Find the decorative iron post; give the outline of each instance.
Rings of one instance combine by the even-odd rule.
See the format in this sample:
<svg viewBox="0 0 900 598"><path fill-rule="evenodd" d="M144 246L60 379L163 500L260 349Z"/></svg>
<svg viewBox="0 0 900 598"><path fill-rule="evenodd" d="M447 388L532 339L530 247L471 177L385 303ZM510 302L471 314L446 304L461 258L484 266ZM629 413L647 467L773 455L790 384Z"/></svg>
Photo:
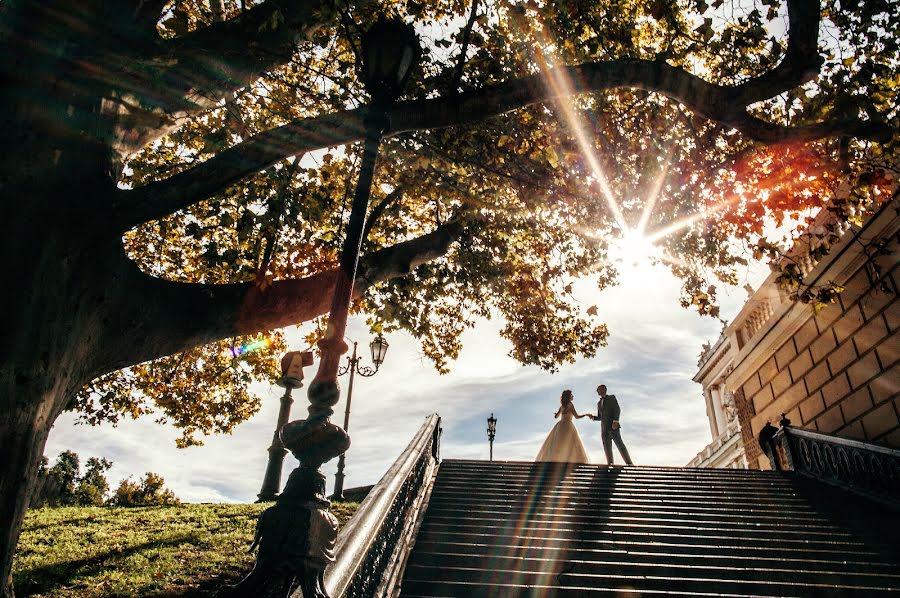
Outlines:
<svg viewBox="0 0 900 598"><path fill-rule="evenodd" d="M349 372L350 376L348 386L347 397L344 420L344 432L348 431L354 378L355 373L365 377L373 376L377 372L385 357L388 346L387 342L380 333L370 344L372 358L375 368L359 365L362 358L357 356L357 341L353 342L352 356L348 358L348 363L337 371L339 377ZM334 490L331 499L337 501L344 501L343 488L346 451L339 456L338 465L335 480Z"/></svg>
<svg viewBox="0 0 900 598"><path fill-rule="evenodd" d="M325 567L334 561L334 549L338 525L325 494L325 478L319 468L322 464L344 453L351 446L347 432L329 420L339 399L338 371L341 357L348 349L344 337L380 140L389 125L387 110L401 92L421 51L414 28L400 21L379 19L363 36L363 81L372 98L365 121L365 142L359 177L345 234L325 337L319 342L320 354L319 369L308 390L308 419L288 422L280 431L281 441L299 461L276 503L262 514L258 523L254 546L260 546L254 570L235 589L234 594L241 596L259 596L269 592L289 592L293 579L298 578L304 598L327 598L323 577Z"/></svg>
<svg viewBox="0 0 900 598"><path fill-rule="evenodd" d="M280 488L282 467L287 451L280 439L280 431L289 420L292 402L292 389L303 387L303 367L307 366L312 364L312 353L295 351L286 354L281 361L282 376L276 384L285 388L285 393L281 398L278 418L271 445L268 450L269 454L269 459L263 482L257 502L266 502L273 501L277 498Z"/></svg>
<svg viewBox="0 0 900 598"><path fill-rule="evenodd" d="M789 471L793 471L795 469L791 443L791 421L783 412L779 422L780 428L776 436L780 444L780 449L779 460L782 461L782 468Z"/></svg>
<svg viewBox="0 0 900 598"><path fill-rule="evenodd" d="M490 417L487 420L488 428L487 426L487 431L489 442L489 460L492 461L493 459L493 442L495 438L497 420L492 413Z"/></svg>
<svg viewBox="0 0 900 598"><path fill-rule="evenodd" d="M768 421L758 435L758 442L762 451L769 459L770 465L773 470L780 470L781 468L775 444L775 438L778 430Z"/></svg>

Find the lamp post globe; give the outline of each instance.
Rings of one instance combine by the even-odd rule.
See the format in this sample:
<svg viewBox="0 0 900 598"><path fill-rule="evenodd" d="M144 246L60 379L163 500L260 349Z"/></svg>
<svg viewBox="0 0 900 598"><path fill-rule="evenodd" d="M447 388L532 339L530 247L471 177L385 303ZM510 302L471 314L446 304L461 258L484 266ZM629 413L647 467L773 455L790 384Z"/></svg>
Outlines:
<svg viewBox="0 0 900 598"><path fill-rule="evenodd" d="M285 388L298 388L302 387L304 378L303 367L307 366L312 364L312 353L307 351L292 351L283 356L280 363L281 367L282 377L275 383Z"/></svg>
<svg viewBox="0 0 900 598"><path fill-rule="evenodd" d="M413 26L396 19L385 19L381 17L364 35L362 41L363 60L362 81L374 99L392 100L402 93L410 75L421 54L421 48Z"/></svg>
<svg viewBox="0 0 900 598"><path fill-rule="evenodd" d="M488 425L487 430L490 448L490 455L489 460L493 461L492 460L492 450L493 442L495 438L497 420L492 412L490 417L486 420Z"/></svg>
<svg viewBox="0 0 900 598"><path fill-rule="evenodd" d="M376 337L370 344L372 360L377 370L384 361L389 345L382 335L379 333Z"/></svg>

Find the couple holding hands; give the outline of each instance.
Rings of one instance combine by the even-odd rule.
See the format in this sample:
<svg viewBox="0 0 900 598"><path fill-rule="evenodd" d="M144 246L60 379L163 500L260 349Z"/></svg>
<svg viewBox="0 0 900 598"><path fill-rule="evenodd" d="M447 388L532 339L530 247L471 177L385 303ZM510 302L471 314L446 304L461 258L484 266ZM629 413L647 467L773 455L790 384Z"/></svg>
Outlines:
<svg viewBox="0 0 900 598"><path fill-rule="evenodd" d="M599 398L596 415L590 413L578 414L574 407L572 392L568 389L563 391L560 400L560 406L553 417L562 419L552 428L534 461L544 461L574 463L591 463L573 420L577 418L587 417L595 421L601 421L601 438L608 465L613 465L612 445L614 441L626 465L633 465L628 452L621 437L619 420L620 408L615 395L607 395L607 387L601 384L596 388Z"/></svg>

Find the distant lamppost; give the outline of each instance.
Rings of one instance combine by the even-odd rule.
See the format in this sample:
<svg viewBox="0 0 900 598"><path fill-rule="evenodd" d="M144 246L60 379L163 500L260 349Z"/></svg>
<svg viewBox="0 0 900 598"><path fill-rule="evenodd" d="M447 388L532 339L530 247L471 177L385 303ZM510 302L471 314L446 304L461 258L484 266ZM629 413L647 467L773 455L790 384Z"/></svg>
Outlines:
<svg viewBox="0 0 900 598"><path fill-rule="evenodd" d="M320 359L318 370L308 389L308 419L287 423L280 431L281 441L299 461L274 505L262 516L258 527L259 551L256 568L234 589L239 596L261 596L260 587L275 584L289 585L292 578L300 579L302 596L326 596L323 574L325 567L334 560L334 550L338 524L329 507L325 492L325 478L320 469L322 464L344 453L351 446L347 432L329 420L340 394L337 380L341 357L349 349L344 338L378 151L382 136L389 128L388 109L402 91L421 52L415 28L398 20L379 19L364 35L362 41L363 66L361 77L372 99L364 119L365 137L359 177L344 238L325 336L319 343Z"/></svg>
<svg viewBox="0 0 900 598"><path fill-rule="evenodd" d="M492 413L490 417L487 420L487 433L489 441L490 449L490 456L489 460L492 461L493 459L493 442L495 438L496 432L496 428L497 420Z"/></svg>
<svg viewBox="0 0 900 598"><path fill-rule="evenodd" d="M347 358L347 364L338 370L338 377L349 372L350 376L349 380L344 420L344 432L348 431L354 378L356 373L364 377L371 377L376 373L383 362L389 345L382 335L378 335L370 344L372 361L376 367L359 366L362 358L357 356L357 341L353 342L352 356ZM346 451L339 458L332 500L344 501L343 491L344 474Z"/></svg>
<svg viewBox="0 0 900 598"><path fill-rule="evenodd" d="M282 376L276 383L285 388L285 393L281 398L278 418L271 445L268 450L269 454L268 464L260 492L258 496L258 503L276 500L280 487L281 474L284 458L287 452L280 438L280 430L288 422L293 401L291 394L293 389L302 387L304 378L303 367L311 365L313 360L311 352L292 351L284 355L281 361Z"/></svg>

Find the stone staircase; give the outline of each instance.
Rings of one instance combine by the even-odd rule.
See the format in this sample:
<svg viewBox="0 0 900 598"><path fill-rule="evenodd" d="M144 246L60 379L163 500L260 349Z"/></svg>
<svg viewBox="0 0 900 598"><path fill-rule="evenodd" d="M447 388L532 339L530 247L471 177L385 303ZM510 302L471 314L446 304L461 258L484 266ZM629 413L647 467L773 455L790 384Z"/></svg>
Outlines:
<svg viewBox="0 0 900 598"><path fill-rule="evenodd" d="M446 460L441 463L423 521L404 572L400 595L409 597L606 596L682 595L687 596L861 596L900 595L900 512L791 473L738 470L647 467L608 468L604 466Z"/></svg>

